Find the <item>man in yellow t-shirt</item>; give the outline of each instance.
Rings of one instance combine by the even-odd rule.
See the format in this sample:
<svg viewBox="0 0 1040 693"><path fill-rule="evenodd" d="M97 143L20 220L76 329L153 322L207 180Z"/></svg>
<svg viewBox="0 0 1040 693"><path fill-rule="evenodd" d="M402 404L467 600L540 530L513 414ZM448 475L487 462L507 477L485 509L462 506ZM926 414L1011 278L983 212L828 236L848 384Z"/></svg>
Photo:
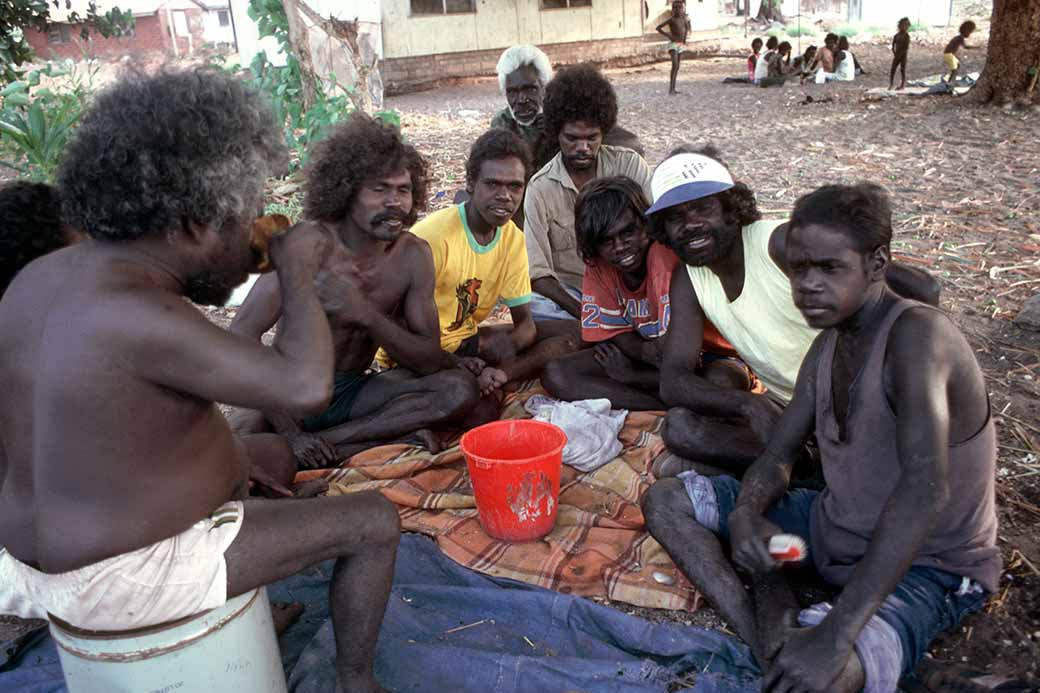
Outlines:
<svg viewBox="0 0 1040 693"><path fill-rule="evenodd" d="M468 361L467 366L480 373L478 379L485 396L512 380L538 377L545 362L577 347L569 337L538 338L538 331L530 310L531 288L524 235L511 219L522 200L531 157L522 139L510 131L496 127L483 134L473 145L466 165L468 201L433 213L414 226L412 232L429 243L434 261L436 281L434 293L439 315L442 349ZM513 325L480 326L500 299L510 310Z"/></svg>

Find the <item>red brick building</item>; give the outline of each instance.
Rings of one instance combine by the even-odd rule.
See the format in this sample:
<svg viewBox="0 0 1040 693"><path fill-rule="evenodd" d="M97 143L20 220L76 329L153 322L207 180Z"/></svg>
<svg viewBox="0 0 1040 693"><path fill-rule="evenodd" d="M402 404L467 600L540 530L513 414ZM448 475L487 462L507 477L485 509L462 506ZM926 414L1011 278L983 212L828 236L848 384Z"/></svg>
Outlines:
<svg viewBox="0 0 1040 693"><path fill-rule="evenodd" d="M136 24L130 35L107 38L93 32L85 42L80 35L81 25L61 21L68 18L69 10L52 10L51 15L53 22L47 32L26 30L26 39L41 59L64 58L139 56L163 54L172 55L188 55L205 48L234 43L233 19L226 0L111 0L106 3L99 3L99 12L105 11L104 4L132 12ZM85 4L75 0L72 9L82 16L86 14Z"/></svg>

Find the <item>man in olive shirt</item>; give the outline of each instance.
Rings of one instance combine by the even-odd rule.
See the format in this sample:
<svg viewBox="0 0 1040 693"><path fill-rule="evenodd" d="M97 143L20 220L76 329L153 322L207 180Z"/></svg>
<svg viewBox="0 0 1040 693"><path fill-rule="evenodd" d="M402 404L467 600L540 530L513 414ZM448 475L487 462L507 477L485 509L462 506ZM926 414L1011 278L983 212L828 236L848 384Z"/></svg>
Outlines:
<svg viewBox="0 0 1040 693"><path fill-rule="evenodd" d="M533 292L531 310L536 320L580 319L582 280L585 266L579 254L574 229L574 204L581 187L592 179L610 176L626 176L636 181L650 197L651 172L643 157L629 149L602 144L604 134L614 126L617 118L617 97L612 87L594 66L580 65L561 70L546 88L543 110L547 137L559 141L560 151L531 178L525 200L525 235Z"/></svg>

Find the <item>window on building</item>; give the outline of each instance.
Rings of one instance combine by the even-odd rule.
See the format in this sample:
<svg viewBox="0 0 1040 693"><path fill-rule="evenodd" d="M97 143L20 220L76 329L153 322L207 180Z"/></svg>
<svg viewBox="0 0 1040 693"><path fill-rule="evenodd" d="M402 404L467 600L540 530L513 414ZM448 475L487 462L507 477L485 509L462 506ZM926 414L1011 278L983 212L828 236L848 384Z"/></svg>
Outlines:
<svg viewBox="0 0 1040 693"><path fill-rule="evenodd" d="M218 10L217 14L219 26L226 27L230 25L230 16L228 11L222 10Z"/></svg>
<svg viewBox="0 0 1040 693"><path fill-rule="evenodd" d="M61 44L70 43L71 39L70 25L66 24L52 24L48 30L48 44Z"/></svg>
<svg viewBox="0 0 1040 693"><path fill-rule="evenodd" d="M410 9L412 15L438 15L462 13L472 13L476 11L475 4L475 0L410 0Z"/></svg>
<svg viewBox="0 0 1040 693"><path fill-rule="evenodd" d="M559 9L585 7L592 7L592 0L542 0L541 9Z"/></svg>

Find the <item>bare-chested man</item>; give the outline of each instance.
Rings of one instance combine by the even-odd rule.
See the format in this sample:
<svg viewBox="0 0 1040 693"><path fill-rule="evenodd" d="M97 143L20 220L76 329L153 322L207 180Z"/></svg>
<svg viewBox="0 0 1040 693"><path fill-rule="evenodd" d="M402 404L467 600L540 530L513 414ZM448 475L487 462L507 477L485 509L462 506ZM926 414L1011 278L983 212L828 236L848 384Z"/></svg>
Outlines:
<svg viewBox="0 0 1040 693"><path fill-rule="evenodd" d="M35 259L80 240L80 234L62 222L60 204L56 191L50 184L18 181L0 188L0 219L4 219L0 231L0 298L18 272Z"/></svg>
<svg viewBox="0 0 1040 693"><path fill-rule="evenodd" d="M301 419L275 407L236 418L236 428L239 432L272 430L288 439L302 467L328 466L369 447L399 439L416 440L430 447L437 445L429 428L462 418L478 403L479 395L474 375L456 366L458 360L441 349L437 307L434 301L435 269L429 245L407 231L426 202L426 163L413 147L404 143L395 127L356 114L314 150L306 182L305 215L328 233L337 282L321 295L332 329L335 358L335 389L329 409L315 416ZM276 324L283 310L278 280L261 276L230 327L235 333L257 339ZM380 374L367 372L380 345L400 367Z"/></svg>
<svg viewBox="0 0 1040 693"><path fill-rule="evenodd" d="M280 407L299 417L320 412L329 402L333 364L332 337L314 286L329 253L327 236L312 224L301 225L271 243L270 254L284 299L283 337L273 349L217 328L187 301L220 306L255 264L249 241L252 220L260 206L265 173L285 158L281 129L262 100L228 75L201 70L168 71L153 77L131 75L99 95L66 153L58 181L66 221L93 240L49 254L22 271L9 288L0 306L0 543L0 613L54 617L79 628L107 631L133 629L189 616L323 560L337 559L330 590L340 683L346 691L380 691L372 670L373 655L392 576L400 525L393 506L376 492L310 500L243 500L255 451L273 448L235 438L215 402L265 409Z"/></svg>

